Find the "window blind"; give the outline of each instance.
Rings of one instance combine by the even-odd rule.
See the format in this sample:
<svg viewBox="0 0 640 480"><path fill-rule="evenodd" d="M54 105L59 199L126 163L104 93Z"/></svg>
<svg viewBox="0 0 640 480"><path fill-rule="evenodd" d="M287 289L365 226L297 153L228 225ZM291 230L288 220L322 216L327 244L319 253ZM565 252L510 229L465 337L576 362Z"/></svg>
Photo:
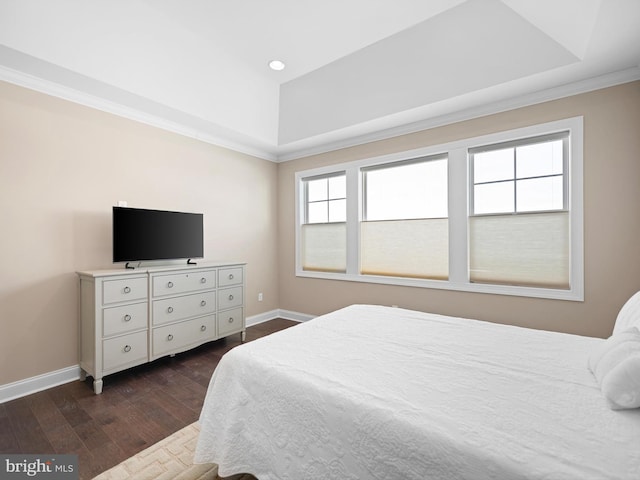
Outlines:
<svg viewBox="0 0 640 480"><path fill-rule="evenodd" d="M445 280L448 279L448 219L422 219L361 222L361 274L378 275Z"/></svg>
<svg viewBox="0 0 640 480"><path fill-rule="evenodd" d="M570 289L570 256L569 213L565 211L511 215L478 216L469 218L469 238L470 282L483 283L565 289Z"/></svg>
<svg viewBox="0 0 640 480"><path fill-rule="evenodd" d="M346 223L341 222L331 223L310 224L302 225L301 252L303 270L340 273L346 272Z"/></svg>

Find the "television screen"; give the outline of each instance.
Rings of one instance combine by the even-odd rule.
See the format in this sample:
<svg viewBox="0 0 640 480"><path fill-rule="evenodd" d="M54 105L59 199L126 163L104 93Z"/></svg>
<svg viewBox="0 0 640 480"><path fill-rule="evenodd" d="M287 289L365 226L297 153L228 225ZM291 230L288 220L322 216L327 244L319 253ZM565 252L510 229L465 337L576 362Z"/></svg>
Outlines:
<svg viewBox="0 0 640 480"><path fill-rule="evenodd" d="M123 207L113 207L113 262L201 258L204 256L203 235L203 214L142 209Z"/></svg>

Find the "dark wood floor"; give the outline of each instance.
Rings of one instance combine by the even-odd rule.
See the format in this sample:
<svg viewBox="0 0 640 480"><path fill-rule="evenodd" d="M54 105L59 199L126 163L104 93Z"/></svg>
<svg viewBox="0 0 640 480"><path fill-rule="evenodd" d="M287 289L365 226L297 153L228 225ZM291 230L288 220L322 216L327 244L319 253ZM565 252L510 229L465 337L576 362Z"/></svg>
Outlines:
<svg viewBox="0 0 640 480"><path fill-rule="evenodd" d="M91 377L84 382L76 381L22 398L0 404L0 452L27 454L78 454L80 479L89 479L148 447L198 419L210 378L222 355L240 343L240 335L234 335L175 356L163 358L148 364L105 377L103 394L93 395ZM277 319L247 328L247 342L292 326L297 322Z"/></svg>

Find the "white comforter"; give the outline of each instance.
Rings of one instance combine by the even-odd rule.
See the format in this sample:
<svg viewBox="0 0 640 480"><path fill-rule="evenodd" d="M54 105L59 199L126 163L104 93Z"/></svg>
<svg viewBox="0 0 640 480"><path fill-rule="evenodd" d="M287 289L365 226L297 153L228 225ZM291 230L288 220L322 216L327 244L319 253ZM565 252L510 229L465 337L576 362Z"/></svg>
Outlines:
<svg viewBox="0 0 640 480"><path fill-rule="evenodd" d="M233 349L223 357L212 378L200 419L201 431L195 456L196 463L218 462L221 477L242 472L255 474L260 480L355 479L405 480L446 479L640 479L640 410L610 411L587 365L587 356L600 339L547 332L378 306L352 306Z"/></svg>

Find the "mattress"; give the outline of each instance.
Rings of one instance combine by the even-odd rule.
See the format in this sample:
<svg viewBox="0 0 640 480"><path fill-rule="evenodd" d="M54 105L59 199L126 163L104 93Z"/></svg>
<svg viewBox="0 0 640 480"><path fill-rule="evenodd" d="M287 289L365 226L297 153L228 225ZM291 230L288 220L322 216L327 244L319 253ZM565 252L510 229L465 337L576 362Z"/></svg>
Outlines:
<svg viewBox="0 0 640 480"><path fill-rule="evenodd" d="M603 340L371 305L354 305L235 348L223 357L213 375L200 418L201 432L195 454L195 463L217 462L221 477L243 472L255 475L259 480L348 479L475 479L640 479L640 410L611 411L586 365L590 351Z"/></svg>

